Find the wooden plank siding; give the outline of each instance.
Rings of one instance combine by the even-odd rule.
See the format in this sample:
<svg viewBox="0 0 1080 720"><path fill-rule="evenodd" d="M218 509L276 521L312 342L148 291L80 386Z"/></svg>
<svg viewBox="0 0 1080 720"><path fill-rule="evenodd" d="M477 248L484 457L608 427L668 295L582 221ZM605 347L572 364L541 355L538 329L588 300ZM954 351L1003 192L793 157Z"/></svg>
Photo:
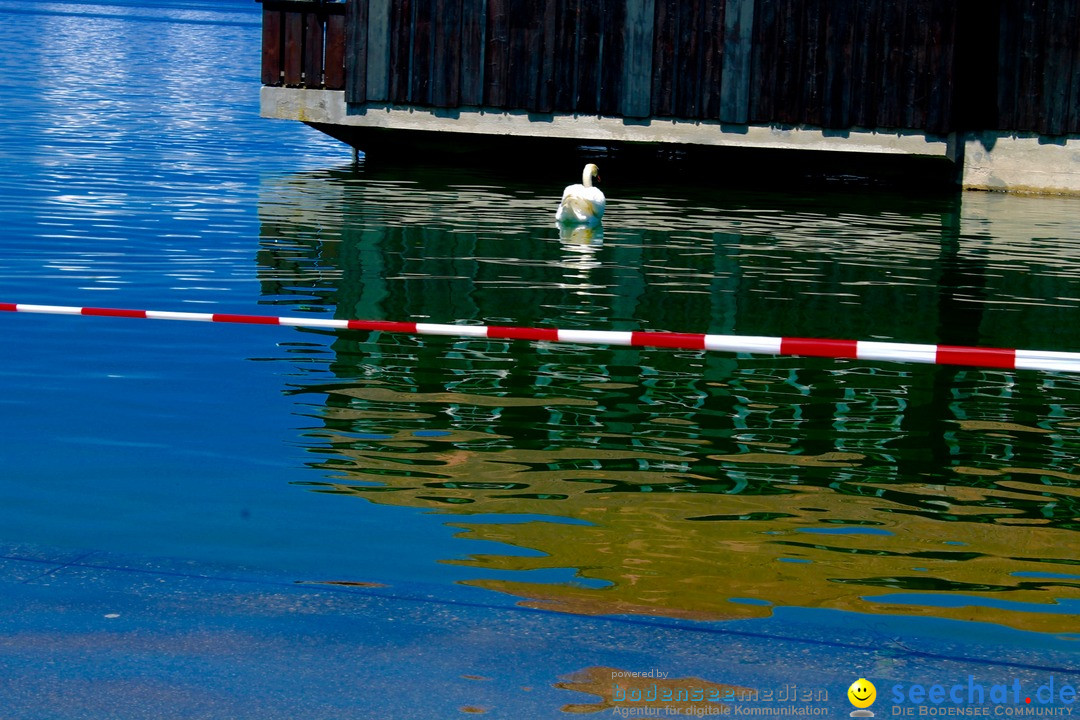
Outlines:
<svg viewBox="0 0 1080 720"><path fill-rule="evenodd" d="M576 83L576 92L571 105L565 110L586 114L598 114L598 103L600 87L600 74L597 59L602 51L602 16L600 3L595 0L581 0L578 9L578 23L575 34L577 41L573 58Z"/></svg>
<svg viewBox="0 0 1080 720"><path fill-rule="evenodd" d="M683 51L680 63L680 75L676 97L676 110L681 115L685 113L692 117L715 119L719 117L719 97L710 107L709 98L719 95L723 79L723 40L725 36L725 15L727 3L723 0L700 0L683 9L680 21L680 34Z"/></svg>
<svg viewBox="0 0 1080 720"><path fill-rule="evenodd" d="M433 30L432 63L431 104L437 107L455 107L460 105L461 69L461 21L463 0L438 0L435 4Z"/></svg>
<svg viewBox="0 0 1080 720"><path fill-rule="evenodd" d="M367 19L353 19L351 27L346 21L346 4L342 2L328 2L320 0L263 0L262 53L262 84L331 89L344 89L346 82L347 47L356 47L348 38L348 29ZM360 8L361 3L354 3L353 13Z"/></svg>
<svg viewBox="0 0 1080 720"><path fill-rule="evenodd" d="M604 0L595 4L602 8L600 19L600 35L595 58L587 52L582 59L587 65L598 69L598 114L610 116L624 114L622 86L624 78L624 67L626 62L625 31L627 19L627 0Z"/></svg>
<svg viewBox="0 0 1080 720"><path fill-rule="evenodd" d="M751 122L814 126L830 129L918 129L936 133L949 132L952 115L952 91L954 82L955 6L935 0L862 0L855 2L824 0L774 0L759 5L754 27L755 61Z"/></svg>
<svg viewBox="0 0 1080 720"><path fill-rule="evenodd" d="M485 108L536 113L603 115L637 120L651 117L831 129L919 130L939 135L958 130L1002 129L1055 135L1080 134L1080 0L613 0L347 0L348 14L340 13L341 2L264 0L263 83L346 89L347 103L380 102L430 108Z"/></svg>
<svg viewBox="0 0 1080 720"><path fill-rule="evenodd" d="M997 92L997 129L1035 132L1052 136L1080 133L1080 0L1001 0L999 56L1000 68Z"/></svg>
<svg viewBox="0 0 1080 720"><path fill-rule="evenodd" d="M579 39L576 30L578 19L578 11L582 0L556 0L555 36L545 40L552 45L553 65L553 85L552 108L564 112L572 111L577 91L577 78L575 72L576 51ZM559 62L553 62L556 57Z"/></svg>

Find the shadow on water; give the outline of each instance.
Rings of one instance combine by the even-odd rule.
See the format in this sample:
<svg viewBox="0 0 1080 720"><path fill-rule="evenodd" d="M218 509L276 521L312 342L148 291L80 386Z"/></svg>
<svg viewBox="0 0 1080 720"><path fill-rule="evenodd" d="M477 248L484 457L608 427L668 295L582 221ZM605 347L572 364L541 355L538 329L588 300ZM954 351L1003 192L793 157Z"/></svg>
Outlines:
<svg viewBox="0 0 1080 720"><path fill-rule="evenodd" d="M626 613L705 619L764 616L779 604L970 619L1059 633L1061 612L1077 612L1080 566L1074 555L1080 510L1080 378L1054 374L630 348L303 330L282 346L312 473L300 486L309 491L448 513L463 542L446 550L445 562L462 566L462 581L518 596L525 605L584 613ZM551 219L556 191L509 180L505 173L361 168L293 175L262 187L258 265L264 303L342 318L835 337L1080 349L1080 329L1069 321L1080 302L1080 236L1074 224L1047 220L1049 210L1076 213L1076 203L981 196L912 198L886 193L767 193L624 186L611 193L602 234L562 238ZM472 538L503 543L507 554L468 554ZM469 568L496 569L515 579L469 580ZM537 571L571 569L570 582L539 582Z"/></svg>

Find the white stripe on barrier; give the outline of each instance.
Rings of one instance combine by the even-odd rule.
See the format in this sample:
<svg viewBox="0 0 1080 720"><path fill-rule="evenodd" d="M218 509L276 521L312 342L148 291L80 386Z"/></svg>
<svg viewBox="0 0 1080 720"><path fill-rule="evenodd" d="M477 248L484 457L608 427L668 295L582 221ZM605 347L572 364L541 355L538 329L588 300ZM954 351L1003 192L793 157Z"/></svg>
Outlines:
<svg viewBox="0 0 1080 720"><path fill-rule="evenodd" d="M52 314L81 315L82 311L81 307L26 304L16 304L18 312Z"/></svg>
<svg viewBox="0 0 1080 720"><path fill-rule="evenodd" d="M283 326L304 327L313 327L339 329L348 329L348 320L321 318L279 317L279 324Z"/></svg>
<svg viewBox="0 0 1080 720"><path fill-rule="evenodd" d="M857 357L861 360L879 360L928 363L935 363L937 355L937 345L898 343L860 340L857 344Z"/></svg>
<svg viewBox="0 0 1080 720"><path fill-rule="evenodd" d="M149 310L145 314L148 319L171 320L206 322L213 322L215 316L211 313L203 313Z"/></svg>
<svg viewBox="0 0 1080 720"><path fill-rule="evenodd" d="M487 337L487 326L479 325L462 325L444 324L416 323L416 333L421 334L463 337Z"/></svg>
<svg viewBox="0 0 1080 720"><path fill-rule="evenodd" d="M558 341L563 342L589 344L621 345L632 345L632 332L612 331L603 331L568 329L558 329Z"/></svg>
<svg viewBox="0 0 1080 720"><path fill-rule="evenodd" d="M1068 372L1080 372L1080 353L1073 353L1053 351L1046 351L1016 350L1016 358L1015 365L1016 369L1046 370Z"/></svg>
<svg viewBox="0 0 1080 720"><path fill-rule="evenodd" d="M704 335L705 350L709 350L742 353L758 353L775 355L780 354L782 338L777 337L757 336L719 335Z"/></svg>

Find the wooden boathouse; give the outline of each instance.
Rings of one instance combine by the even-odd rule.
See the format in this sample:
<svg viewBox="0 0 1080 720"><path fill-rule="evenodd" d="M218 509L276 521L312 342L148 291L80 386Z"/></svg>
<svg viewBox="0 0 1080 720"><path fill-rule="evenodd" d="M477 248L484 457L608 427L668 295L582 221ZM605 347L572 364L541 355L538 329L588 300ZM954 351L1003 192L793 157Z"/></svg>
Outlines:
<svg viewBox="0 0 1080 720"><path fill-rule="evenodd" d="M964 187L1080 193L1080 0L344 0L263 0L262 115L303 121L364 151L391 139L451 139L429 133L545 138L583 143L764 148L937 156L951 160Z"/></svg>

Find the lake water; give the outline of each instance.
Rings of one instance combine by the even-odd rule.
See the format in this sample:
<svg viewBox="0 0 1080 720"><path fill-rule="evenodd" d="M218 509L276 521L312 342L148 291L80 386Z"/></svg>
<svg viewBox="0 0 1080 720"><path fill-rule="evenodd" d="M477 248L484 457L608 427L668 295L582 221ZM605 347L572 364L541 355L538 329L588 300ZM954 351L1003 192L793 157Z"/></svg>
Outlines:
<svg viewBox="0 0 1080 720"><path fill-rule="evenodd" d="M272 569L300 581L421 583L473 588L478 598L577 613L711 620L763 618L784 606L985 623L1035 648L1076 638L1080 591L1080 377L1069 374L296 329L4 314L0 318L0 542L142 553ZM1061 350L1080 350L1080 200L978 194L925 196L825 184L818 190L760 191L688 186L680 178L630 173L605 177L609 203L602 232L561 236L551 220L558 193L580 170L352 162L350 150L300 124L258 119L259 7L249 2L0 2L0 199L0 301L366 319L871 339Z"/></svg>

